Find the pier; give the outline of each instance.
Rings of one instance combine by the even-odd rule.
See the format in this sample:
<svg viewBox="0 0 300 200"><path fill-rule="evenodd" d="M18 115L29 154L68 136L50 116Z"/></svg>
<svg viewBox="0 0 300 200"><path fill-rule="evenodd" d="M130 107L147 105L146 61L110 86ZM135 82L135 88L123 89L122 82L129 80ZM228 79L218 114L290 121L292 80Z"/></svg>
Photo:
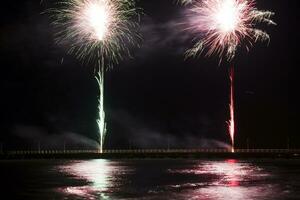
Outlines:
<svg viewBox="0 0 300 200"><path fill-rule="evenodd" d="M122 149L116 149L114 150L104 150L101 154L99 150L51 150L29 151L8 151L0 153L0 159L99 159L103 158L108 159L119 159L142 158L300 158L300 149L235 149L233 153L231 150L225 149L134 149L130 150Z"/></svg>

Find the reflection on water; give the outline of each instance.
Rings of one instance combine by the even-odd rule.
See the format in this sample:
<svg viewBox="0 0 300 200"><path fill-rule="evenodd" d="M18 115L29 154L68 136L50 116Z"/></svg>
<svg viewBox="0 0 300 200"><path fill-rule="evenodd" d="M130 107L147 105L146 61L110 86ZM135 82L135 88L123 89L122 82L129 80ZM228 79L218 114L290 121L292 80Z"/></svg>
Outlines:
<svg viewBox="0 0 300 200"><path fill-rule="evenodd" d="M269 185L261 184L270 174L266 172L261 168L250 163L244 162L238 162L237 160L229 159L231 160L219 161L213 161L201 162L195 165L191 169L173 170L169 170L170 173L177 174L188 174L200 177L202 176L207 177L214 177L202 187L197 187L198 185L193 184L194 188L186 188L189 189L194 189L188 193L189 199L204 199L208 200L213 199L217 200L220 199L227 199L236 200L251 199L256 198L263 199L268 198L271 192L276 192L277 188L274 184Z"/></svg>
<svg viewBox="0 0 300 200"><path fill-rule="evenodd" d="M110 181L113 177L113 173L118 169L112 165L110 161L98 159L100 160L79 161L75 161L63 166L59 166L58 170L63 173L67 174L77 179L81 180L86 181L87 185L83 186L71 186L61 189L67 194L74 195L91 198L98 194L101 198L106 198L105 192L109 191Z"/></svg>
<svg viewBox="0 0 300 200"><path fill-rule="evenodd" d="M200 171L202 171L205 173L214 174L218 175L218 179L211 183L208 187L202 188L195 193L200 194L210 198L207 199L229 199L233 200L254 199L258 193L256 192L262 192L267 185L258 184L267 176L271 176L260 168L252 165L248 163L241 163L234 160L225 160L227 161L215 162L209 162L204 165L200 167ZM260 198L264 199L270 195L268 190L263 192L259 194ZM268 188L274 192L275 192L276 188L272 186L272 188ZM250 184L255 182L256 184L253 186Z"/></svg>
<svg viewBox="0 0 300 200"><path fill-rule="evenodd" d="M275 168L262 164L258 165L253 162L233 160L225 160L209 161L201 160L143 160L121 161L99 160L77 161L68 162L57 166L59 172L68 176L72 181L79 180L79 184L68 184L57 189L64 197L72 199L173 199L179 199L228 200L233 200L256 199L260 200L267 199L286 199L300 184L299 174L294 175L294 183L289 182L286 173L286 169ZM299 169L292 173L298 173Z"/></svg>

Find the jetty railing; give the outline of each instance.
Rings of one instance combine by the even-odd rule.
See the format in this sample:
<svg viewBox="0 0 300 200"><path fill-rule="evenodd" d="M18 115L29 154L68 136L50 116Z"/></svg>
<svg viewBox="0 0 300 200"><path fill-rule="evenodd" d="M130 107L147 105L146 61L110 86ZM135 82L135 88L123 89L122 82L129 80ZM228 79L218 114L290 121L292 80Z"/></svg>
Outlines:
<svg viewBox="0 0 300 200"><path fill-rule="evenodd" d="M103 150L102 154L157 154L184 153L189 154L187 153L289 153L300 154L300 149L235 149L234 152L230 149L212 149L206 148L208 149L129 149L111 149ZM22 150L14 151L0 152L0 154L20 155L41 154L100 154L100 151L96 149L97 150L38 150L34 151L30 150Z"/></svg>

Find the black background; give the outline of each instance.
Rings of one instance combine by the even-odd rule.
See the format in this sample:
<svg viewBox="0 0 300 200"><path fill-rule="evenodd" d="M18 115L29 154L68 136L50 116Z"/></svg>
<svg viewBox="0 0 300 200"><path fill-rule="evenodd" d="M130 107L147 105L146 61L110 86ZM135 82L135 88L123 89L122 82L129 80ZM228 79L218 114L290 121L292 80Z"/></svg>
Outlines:
<svg viewBox="0 0 300 200"><path fill-rule="evenodd" d="M200 147L222 147L229 143L226 125L229 116L228 107L229 84L228 73L229 63L223 62L220 66L216 55L209 58L201 56L197 59L184 60L182 52L191 45L184 42L184 37L172 24L180 19L182 8L171 0L160 1L142 0L137 3L145 12L141 20L141 32L144 38L140 49L132 49L134 59L126 59L106 73L105 92L105 103L108 125L108 135L105 144L107 148L127 148L131 147L160 148L168 146L189 148ZM0 84L1 98L1 117L0 138L3 148L32 149L39 142L50 148L60 148L64 139L70 147L89 146L97 137L95 120L97 113L97 86L92 73L92 66L83 65L72 56L66 54L66 48L56 46L53 41L53 30L48 16L40 13L52 5L51 1L9 1L1 2L0 49L1 80ZM236 78L235 82L236 118L236 146L245 148L247 137L252 148L285 148L289 137L290 147L300 147L297 125L298 119L298 103L295 98L298 92L296 68L298 67L297 60L292 54L297 52L298 27L296 1L273 0L269 1L258 0L257 7L263 10L272 10L277 14L273 17L278 26L261 27L271 35L270 45L257 43L249 52L240 48L234 61Z"/></svg>

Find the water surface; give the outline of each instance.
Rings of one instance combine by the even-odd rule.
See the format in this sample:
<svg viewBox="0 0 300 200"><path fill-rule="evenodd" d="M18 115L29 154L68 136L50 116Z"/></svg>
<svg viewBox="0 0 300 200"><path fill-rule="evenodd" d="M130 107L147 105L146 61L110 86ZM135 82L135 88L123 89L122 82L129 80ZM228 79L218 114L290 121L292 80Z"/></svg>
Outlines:
<svg viewBox="0 0 300 200"><path fill-rule="evenodd" d="M257 200L272 199L300 199L300 160L236 160L232 159L224 160L182 160L178 159L146 160L106 160L98 159L96 160L43 160L21 161L0 161L1 191L2 196L21 199L124 199L166 199L233 200L238 200L253 199Z"/></svg>

